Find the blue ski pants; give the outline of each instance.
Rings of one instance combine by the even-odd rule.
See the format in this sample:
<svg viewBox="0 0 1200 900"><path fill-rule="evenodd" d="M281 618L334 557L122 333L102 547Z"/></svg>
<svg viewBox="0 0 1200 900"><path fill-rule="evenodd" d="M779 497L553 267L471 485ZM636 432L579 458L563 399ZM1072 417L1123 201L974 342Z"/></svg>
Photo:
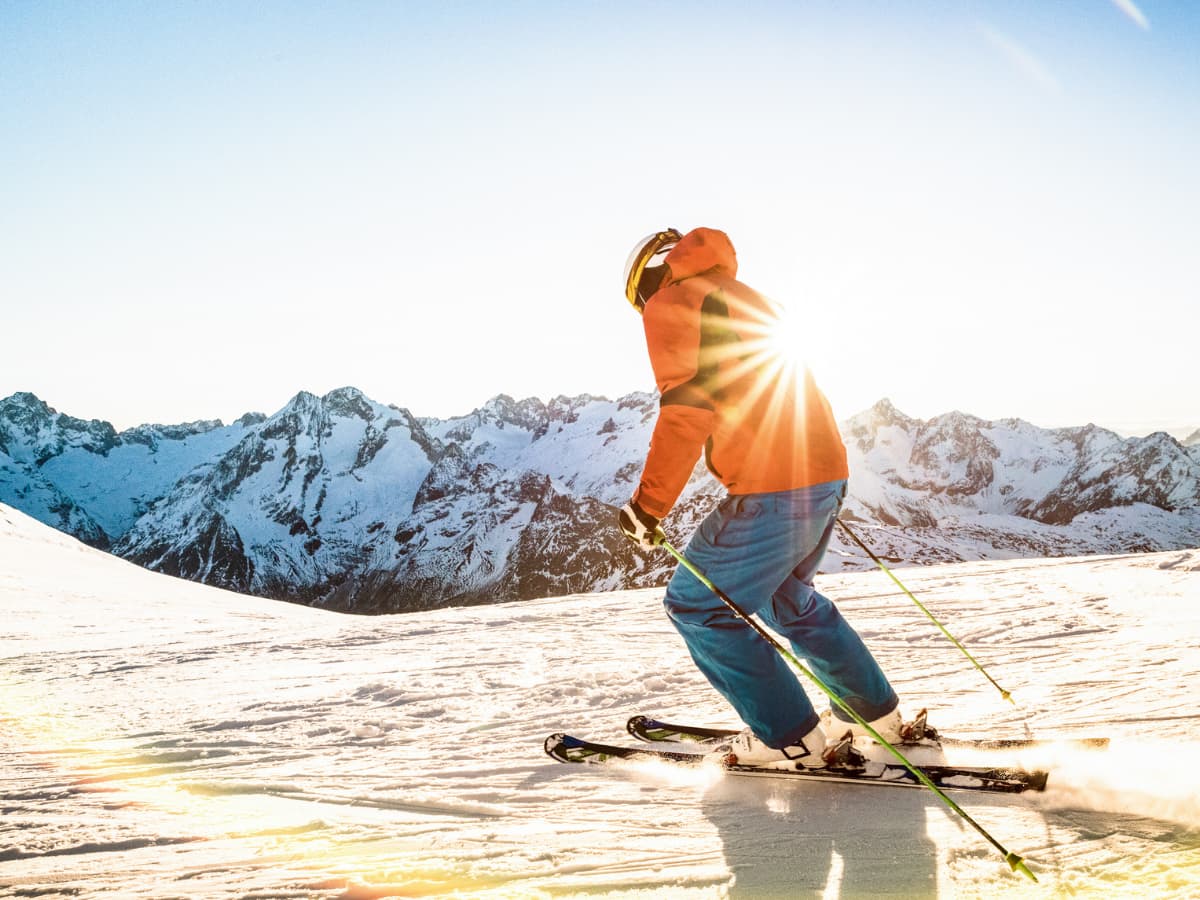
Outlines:
<svg viewBox="0 0 1200 900"><path fill-rule="evenodd" d="M831 601L815 590L812 582L830 539L847 488L845 479L782 492L729 496L702 522L683 555L745 611L788 640L797 656L858 714L869 721L890 713L898 704L897 696L870 651ZM695 663L761 741L774 748L794 745L820 722L796 672L782 656L682 565L669 581L664 601L667 614L684 639Z"/></svg>

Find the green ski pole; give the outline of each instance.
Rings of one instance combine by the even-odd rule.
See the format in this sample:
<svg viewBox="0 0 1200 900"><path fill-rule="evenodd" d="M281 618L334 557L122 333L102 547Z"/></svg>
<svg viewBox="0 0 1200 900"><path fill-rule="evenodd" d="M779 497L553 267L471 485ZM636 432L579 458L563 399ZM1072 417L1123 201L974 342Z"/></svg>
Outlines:
<svg viewBox="0 0 1200 900"><path fill-rule="evenodd" d="M916 596L903 585L897 577L867 545L839 518L836 522L845 532L872 560L916 605L966 657L1000 693L1003 698L1015 706L1017 705L1010 692L1001 687L965 647L931 612Z"/></svg>
<svg viewBox="0 0 1200 900"><path fill-rule="evenodd" d="M901 751L885 739L813 672L775 638L667 541L660 531L655 537L655 542L664 548L685 568L720 599L738 618L750 626L803 675L809 679L829 697L831 701L863 728L875 740L883 746L925 786L931 790L945 805L970 825L1001 853L1014 872L1020 872L1037 883L1037 878L1024 862L1024 858L1007 849L953 800L942 791L926 774L908 760Z"/></svg>

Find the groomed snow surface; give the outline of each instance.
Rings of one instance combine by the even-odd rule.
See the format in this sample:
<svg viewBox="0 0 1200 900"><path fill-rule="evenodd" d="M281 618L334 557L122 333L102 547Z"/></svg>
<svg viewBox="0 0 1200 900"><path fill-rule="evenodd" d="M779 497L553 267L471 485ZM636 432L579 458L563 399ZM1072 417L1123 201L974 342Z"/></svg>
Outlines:
<svg viewBox="0 0 1200 900"><path fill-rule="evenodd" d="M355 618L231 594L150 573L89 548L0 505L0 896L235 897L1032 897L1200 897L1200 734L1200 550L1120 557L990 562L903 570L902 578L949 626L1021 705L1009 706L880 572L822 577L821 583L876 651L911 711L925 704L944 731L965 736L1113 736L1111 749L1097 753L1057 744L1026 761L1053 766L1050 791L1017 797L958 793L955 799L1007 848L1027 857L1041 884L1013 875L995 850L924 790L794 783L632 765L622 770L556 764L541 753L543 737L559 729L616 742L634 712L727 726L735 719L694 670L660 607L661 590L632 591L389 617Z"/></svg>

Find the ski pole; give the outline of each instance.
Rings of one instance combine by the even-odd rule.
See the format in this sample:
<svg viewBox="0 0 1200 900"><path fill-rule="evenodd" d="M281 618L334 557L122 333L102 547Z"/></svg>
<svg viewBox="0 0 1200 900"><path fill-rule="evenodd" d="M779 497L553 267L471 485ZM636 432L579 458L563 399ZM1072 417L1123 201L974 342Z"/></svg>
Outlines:
<svg viewBox="0 0 1200 900"><path fill-rule="evenodd" d="M1017 705L1010 692L1001 687L965 647L932 613L897 577L867 545L839 518L836 522L854 542L867 553L872 560L916 605L966 657L1000 693L1003 699L1007 700L1015 706Z"/></svg>
<svg viewBox="0 0 1200 900"><path fill-rule="evenodd" d="M685 568L720 599L738 618L750 626L803 675L809 679L829 697L831 701L847 714L875 740L889 751L925 786L931 790L945 805L969 824L1001 853L1014 872L1019 871L1035 882L1037 878L1024 862L1024 858L1007 849L953 800L942 791L926 774L908 760L903 753L883 737L813 672L709 579L659 532L654 541L664 548Z"/></svg>

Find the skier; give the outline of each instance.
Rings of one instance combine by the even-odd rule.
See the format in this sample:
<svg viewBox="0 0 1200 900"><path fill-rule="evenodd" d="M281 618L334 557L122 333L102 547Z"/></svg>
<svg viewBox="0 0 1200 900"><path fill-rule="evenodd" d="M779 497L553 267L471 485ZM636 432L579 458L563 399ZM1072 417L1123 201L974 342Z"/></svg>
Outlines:
<svg viewBox="0 0 1200 900"><path fill-rule="evenodd" d="M735 250L724 232L700 227L684 235L672 228L649 236L636 244L625 270L626 298L642 315L648 351L662 401L640 482L632 499L619 511L618 526L631 540L650 548L662 534L659 523L672 510L703 448L709 470L727 487L728 495L703 521L685 550L686 557L736 601L790 641L798 656L887 741L900 741L903 726L896 693L857 633L812 584L845 496L848 474L846 455L830 406L805 366L791 366L777 351L778 312L769 300L737 280ZM683 637L697 666L750 727L733 740L732 750L743 765L767 765L790 759L810 769L834 764L835 741L828 744L819 718L797 677L781 656L682 565L669 581L664 602L668 616ZM863 731L834 710L830 737Z"/></svg>

